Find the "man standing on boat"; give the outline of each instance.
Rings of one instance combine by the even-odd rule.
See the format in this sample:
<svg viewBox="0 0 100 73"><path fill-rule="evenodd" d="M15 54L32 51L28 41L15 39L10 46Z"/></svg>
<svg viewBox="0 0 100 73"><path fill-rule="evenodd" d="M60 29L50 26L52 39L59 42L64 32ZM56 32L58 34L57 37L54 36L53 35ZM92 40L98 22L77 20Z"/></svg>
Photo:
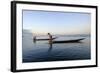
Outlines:
<svg viewBox="0 0 100 73"><path fill-rule="evenodd" d="M33 42L36 43L36 36L33 37Z"/></svg>
<svg viewBox="0 0 100 73"><path fill-rule="evenodd" d="M49 33L48 32L49 40L49 44L52 44L52 39L53 41L52 37L53 36Z"/></svg>

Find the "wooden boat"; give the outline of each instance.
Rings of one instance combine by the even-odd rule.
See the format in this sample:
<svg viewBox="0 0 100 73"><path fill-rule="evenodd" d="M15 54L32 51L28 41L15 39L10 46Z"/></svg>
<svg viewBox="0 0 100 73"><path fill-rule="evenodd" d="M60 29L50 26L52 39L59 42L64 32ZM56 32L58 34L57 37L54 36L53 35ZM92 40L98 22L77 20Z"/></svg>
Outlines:
<svg viewBox="0 0 100 73"><path fill-rule="evenodd" d="M52 41L52 43L77 43L86 38L82 38L80 39L76 39L70 40L58 41Z"/></svg>
<svg viewBox="0 0 100 73"><path fill-rule="evenodd" d="M40 41L51 40L48 38L44 39L35 39L36 41ZM51 39L53 40L57 38L58 37L54 37L54 38Z"/></svg>

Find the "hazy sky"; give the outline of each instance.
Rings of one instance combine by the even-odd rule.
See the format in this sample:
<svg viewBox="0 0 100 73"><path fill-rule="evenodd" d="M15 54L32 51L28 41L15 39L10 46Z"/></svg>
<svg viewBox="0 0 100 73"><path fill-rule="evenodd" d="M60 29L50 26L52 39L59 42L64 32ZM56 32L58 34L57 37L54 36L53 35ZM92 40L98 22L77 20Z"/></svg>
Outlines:
<svg viewBox="0 0 100 73"><path fill-rule="evenodd" d="M91 28L90 29L91 25L91 14L87 13L83 13L67 12L58 12L42 11L35 11L23 10L23 29L26 29L32 31L33 33L40 34L45 34L49 32L49 33L56 34L90 34Z"/></svg>

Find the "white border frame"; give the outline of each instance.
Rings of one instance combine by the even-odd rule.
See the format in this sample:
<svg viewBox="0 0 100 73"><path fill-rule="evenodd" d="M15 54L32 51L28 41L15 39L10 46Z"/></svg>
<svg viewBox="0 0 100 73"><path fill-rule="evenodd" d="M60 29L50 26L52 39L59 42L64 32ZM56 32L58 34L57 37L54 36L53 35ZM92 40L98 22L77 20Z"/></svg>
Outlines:
<svg viewBox="0 0 100 73"><path fill-rule="evenodd" d="M46 68L61 67L68 67L81 66L96 65L96 59L95 61L96 57L96 40L95 42L96 38L95 40L96 36L96 19L95 21L96 17L96 9L94 8L90 8L74 7L69 6L71 7L60 6L62 7L58 6L54 6L40 5L36 5L32 4L34 5L22 4L17 4L17 10L16 15L17 19L16 24L17 22L16 26L17 24L17 38L16 43L17 43L16 47L17 45L16 50L17 54L16 57L17 59L16 60L17 70L28 69L33 69ZM38 10L42 10L55 11L64 11L69 12L67 11L72 12L82 12L91 13L91 60L86 60L70 61L58 61L54 62L56 61L52 62L39 62L35 63L37 62L33 63L22 63L22 9Z"/></svg>

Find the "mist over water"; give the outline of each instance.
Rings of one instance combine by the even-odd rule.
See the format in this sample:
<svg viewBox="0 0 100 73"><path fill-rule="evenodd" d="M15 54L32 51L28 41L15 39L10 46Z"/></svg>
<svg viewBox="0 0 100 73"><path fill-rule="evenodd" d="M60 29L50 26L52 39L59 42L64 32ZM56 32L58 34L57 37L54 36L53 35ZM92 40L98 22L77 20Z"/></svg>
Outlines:
<svg viewBox="0 0 100 73"><path fill-rule="evenodd" d="M22 44L22 59L24 60L22 60L24 63L37 62L53 61L71 60L84 60L91 59L91 45L90 36L88 35L69 35L71 36L67 35L64 36L54 35L55 38L55 36L59 38L55 39L57 41L64 40L77 39L82 38L86 38L79 43L67 43L55 44L51 44L53 45L48 44L48 41L36 41L34 44L33 40L33 36L35 35L31 35L33 34L27 31L23 31ZM38 36L40 37L36 37L39 38L46 38L49 36Z"/></svg>

